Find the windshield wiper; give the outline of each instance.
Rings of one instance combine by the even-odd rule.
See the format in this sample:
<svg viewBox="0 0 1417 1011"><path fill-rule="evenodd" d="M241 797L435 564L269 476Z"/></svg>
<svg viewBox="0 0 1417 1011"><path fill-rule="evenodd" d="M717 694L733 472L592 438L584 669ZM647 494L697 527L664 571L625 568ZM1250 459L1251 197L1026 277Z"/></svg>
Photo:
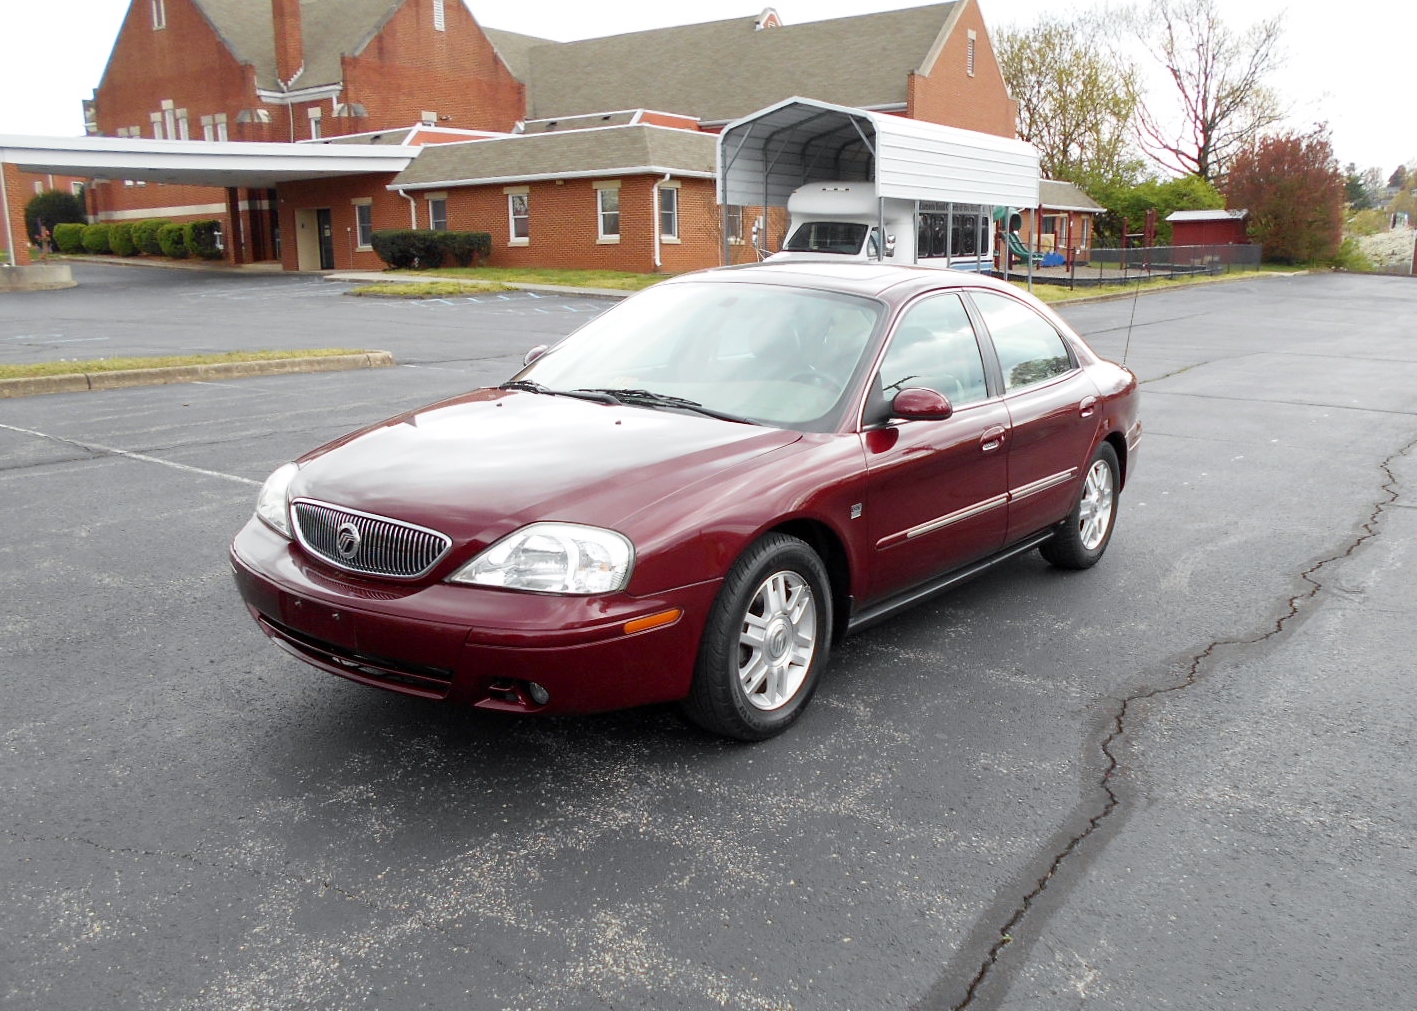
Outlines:
<svg viewBox="0 0 1417 1011"><path fill-rule="evenodd" d="M604 391L586 390L556 390L534 381L521 379L523 380L511 380L503 384L498 388L506 390L515 390L555 396L564 396L606 404L614 404L620 402L617 398Z"/></svg>
<svg viewBox="0 0 1417 1011"><path fill-rule="evenodd" d="M595 388L574 391L608 396L619 402L641 406L683 409L721 420L744 424L756 424L748 418L719 411L688 399L659 393L644 389L616 388Z"/></svg>

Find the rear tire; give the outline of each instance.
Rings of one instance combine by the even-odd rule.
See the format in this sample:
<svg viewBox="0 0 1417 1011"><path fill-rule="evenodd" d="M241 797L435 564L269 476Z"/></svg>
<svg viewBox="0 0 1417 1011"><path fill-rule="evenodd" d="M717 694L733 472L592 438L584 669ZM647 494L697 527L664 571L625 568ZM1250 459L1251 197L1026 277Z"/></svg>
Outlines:
<svg viewBox="0 0 1417 1011"><path fill-rule="evenodd" d="M1103 442L1096 450L1084 476L1077 501L1068 518L1058 526L1054 537L1040 546L1040 554L1055 567L1073 570L1089 569L1101 558L1106 549L1115 525L1120 470L1115 450L1109 443Z"/></svg>
<svg viewBox="0 0 1417 1011"><path fill-rule="evenodd" d="M690 693L680 706L689 720L709 732L746 741L761 741L781 733L801 714L814 692L828 658L832 623L832 604L827 573L819 556L802 540L783 534L769 534L748 548L729 571L706 623Z"/></svg>

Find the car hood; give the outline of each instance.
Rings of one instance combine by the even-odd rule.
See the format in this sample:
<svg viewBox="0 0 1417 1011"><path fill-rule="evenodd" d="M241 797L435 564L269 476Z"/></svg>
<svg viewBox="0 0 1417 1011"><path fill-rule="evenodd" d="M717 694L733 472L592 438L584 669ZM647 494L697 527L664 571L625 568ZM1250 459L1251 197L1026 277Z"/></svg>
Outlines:
<svg viewBox="0 0 1417 1011"><path fill-rule="evenodd" d="M801 433L719 420L677 411L601 404L560 396L486 388L367 428L307 455L292 486L293 497L305 497L431 528L477 550L527 523L547 518L622 529L632 515L698 480L798 441Z"/></svg>

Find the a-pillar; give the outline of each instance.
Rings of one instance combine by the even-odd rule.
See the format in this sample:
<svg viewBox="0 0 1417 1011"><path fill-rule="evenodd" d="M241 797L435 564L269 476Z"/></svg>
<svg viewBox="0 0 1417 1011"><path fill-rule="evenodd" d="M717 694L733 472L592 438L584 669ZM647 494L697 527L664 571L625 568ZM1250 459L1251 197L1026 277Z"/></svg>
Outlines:
<svg viewBox="0 0 1417 1011"><path fill-rule="evenodd" d="M18 169L9 163L0 162L0 212L5 220L0 225L0 242L8 253L8 262L14 265L26 265L32 262L24 212L26 198L21 188L22 182Z"/></svg>

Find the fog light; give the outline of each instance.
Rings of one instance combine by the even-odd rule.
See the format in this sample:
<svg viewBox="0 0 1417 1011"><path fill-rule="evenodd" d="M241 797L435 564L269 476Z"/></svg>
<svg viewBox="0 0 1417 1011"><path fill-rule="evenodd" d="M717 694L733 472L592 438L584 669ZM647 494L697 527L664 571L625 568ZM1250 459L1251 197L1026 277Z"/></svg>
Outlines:
<svg viewBox="0 0 1417 1011"><path fill-rule="evenodd" d="M538 705L546 705L549 701L550 696L546 688L535 682L528 682L528 692L532 700Z"/></svg>

